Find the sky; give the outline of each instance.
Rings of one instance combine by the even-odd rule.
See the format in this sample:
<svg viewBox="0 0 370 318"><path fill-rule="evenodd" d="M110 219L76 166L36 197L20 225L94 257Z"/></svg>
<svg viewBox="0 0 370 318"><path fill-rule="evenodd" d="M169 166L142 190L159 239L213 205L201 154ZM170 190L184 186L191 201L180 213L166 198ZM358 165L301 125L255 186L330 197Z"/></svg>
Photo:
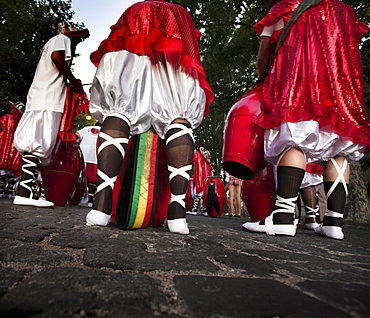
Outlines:
<svg viewBox="0 0 370 318"><path fill-rule="evenodd" d="M89 58L90 54L97 49L99 45L110 34L110 26L116 23L119 18L126 9L133 4L139 1L135 0L72 0L72 8L75 13L72 22L84 23L86 28L88 28L90 32L90 37L78 45L76 51L80 56L74 59L73 72L76 78L81 79L83 84L91 84L96 71L96 67L91 62ZM83 87L87 93L91 85L87 85Z"/></svg>

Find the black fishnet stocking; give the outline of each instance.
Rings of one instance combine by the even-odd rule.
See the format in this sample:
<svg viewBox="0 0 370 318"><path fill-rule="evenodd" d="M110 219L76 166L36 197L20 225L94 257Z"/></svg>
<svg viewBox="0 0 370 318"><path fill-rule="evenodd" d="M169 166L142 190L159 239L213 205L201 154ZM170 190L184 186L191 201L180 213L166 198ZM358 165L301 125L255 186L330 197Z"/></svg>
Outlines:
<svg viewBox="0 0 370 318"><path fill-rule="evenodd" d="M186 134L174 139L167 144L166 149L166 154L167 164L172 167L179 168L183 167L187 165L191 165L193 160L194 144L192 137L188 134ZM170 182L170 189L172 194L176 195L185 194L188 186L188 180L182 176L176 175ZM177 202L172 202L169 206L168 211L168 215L167 217L169 220L181 218L186 218L186 209ZM166 135L166 139L181 130L180 128L170 128ZM188 128L190 128L190 124L181 123ZM189 173L190 171L186 172Z"/></svg>
<svg viewBox="0 0 370 318"><path fill-rule="evenodd" d="M98 169L110 178L117 176L121 167L122 161L123 160L122 155L115 145L108 145L98 153ZM113 138L128 138L130 131L130 127L125 121L118 117L111 116L106 118L101 128L101 132L105 133ZM112 188L108 186L98 191L93 203L93 209L103 212L110 215L112 207ZM99 136L98 141L98 148L106 140ZM97 186L101 185L105 181L100 177L98 175L98 181ZM127 149L127 143L120 143L126 152Z"/></svg>
<svg viewBox="0 0 370 318"><path fill-rule="evenodd" d="M306 218L306 223L315 223L316 221L316 216L318 216L318 213L317 215L306 207L307 206L313 208L311 209L316 209L318 206L318 199L315 186L310 186L300 190L300 195L301 193L302 200L305 206ZM310 214L315 214L315 217L308 217L306 216Z"/></svg>

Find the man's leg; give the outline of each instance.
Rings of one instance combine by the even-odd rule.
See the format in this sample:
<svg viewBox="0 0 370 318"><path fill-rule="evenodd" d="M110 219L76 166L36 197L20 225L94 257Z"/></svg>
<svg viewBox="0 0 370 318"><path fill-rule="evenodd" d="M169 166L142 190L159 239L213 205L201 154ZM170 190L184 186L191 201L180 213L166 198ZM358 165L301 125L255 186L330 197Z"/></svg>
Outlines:
<svg viewBox="0 0 370 318"><path fill-rule="evenodd" d="M115 113L108 116L104 121L102 125L98 140L98 177L97 192L93 203L93 207L86 217L86 223L88 226L95 225L106 226L110 220L112 205L112 194L115 182L120 170L122 162L126 152L128 143L128 138L130 131L130 124L127 118L117 113Z"/></svg>
<svg viewBox="0 0 370 318"><path fill-rule="evenodd" d="M340 156L332 159L324 164L324 187L327 198L327 207L322 224L315 229L316 234L324 235L330 238L339 239L343 239L344 235L342 230L344 210L346 199L348 194L347 185L349 181L350 168L345 158Z"/></svg>
<svg viewBox="0 0 370 318"><path fill-rule="evenodd" d="M192 164L194 148L194 140L192 130L189 124L183 120L175 120L169 127L166 137L166 157L168 166L170 183L171 199L168 209L167 222L168 227L171 232L182 234L189 234L189 232L186 220L185 196L188 185L188 181L190 178L190 172L192 169Z"/></svg>

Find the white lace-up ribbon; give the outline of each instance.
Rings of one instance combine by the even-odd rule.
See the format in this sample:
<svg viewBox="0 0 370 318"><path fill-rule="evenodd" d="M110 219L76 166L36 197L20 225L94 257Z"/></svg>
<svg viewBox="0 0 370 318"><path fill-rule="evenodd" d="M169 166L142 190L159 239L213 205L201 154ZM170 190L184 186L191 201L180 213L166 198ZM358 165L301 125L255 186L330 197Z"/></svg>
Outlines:
<svg viewBox="0 0 370 318"><path fill-rule="evenodd" d="M114 138L103 132L100 132L98 136L106 140L99 146L98 150L98 154L106 147L110 145L113 145L118 149L122 156L123 159L125 155L125 151L122 145L123 144L128 144L128 138ZM100 170L98 170L98 175L101 179L105 180L98 186L97 191L98 192L105 188L106 187L110 186L113 191L115 180L116 182L117 176L111 177L110 177Z"/></svg>
<svg viewBox="0 0 370 318"><path fill-rule="evenodd" d="M279 207L279 209L274 210L271 215L266 218L265 221L265 225L266 233L269 235L275 235L273 220L273 215L276 213L293 213L294 215L296 202L297 201L297 197L291 198L283 198L278 195L277 194L276 199L275 206Z"/></svg>

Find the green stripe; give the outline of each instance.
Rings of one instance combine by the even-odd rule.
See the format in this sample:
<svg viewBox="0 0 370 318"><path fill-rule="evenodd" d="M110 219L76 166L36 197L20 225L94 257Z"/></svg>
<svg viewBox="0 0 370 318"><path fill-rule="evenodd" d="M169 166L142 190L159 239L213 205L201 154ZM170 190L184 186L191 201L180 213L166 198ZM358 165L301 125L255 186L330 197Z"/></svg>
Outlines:
<svg viewBox="0 0 370 318"><path fill-rule="evenodd" d="M146 144L147 132L140 134L138 147L136 168L135 179L133 183L132 196L132 201L129 222L127 228L132 228L135 222L138 206L138 204L140 196L140 192L142 173L144 159L145 149Z"/></svg>

